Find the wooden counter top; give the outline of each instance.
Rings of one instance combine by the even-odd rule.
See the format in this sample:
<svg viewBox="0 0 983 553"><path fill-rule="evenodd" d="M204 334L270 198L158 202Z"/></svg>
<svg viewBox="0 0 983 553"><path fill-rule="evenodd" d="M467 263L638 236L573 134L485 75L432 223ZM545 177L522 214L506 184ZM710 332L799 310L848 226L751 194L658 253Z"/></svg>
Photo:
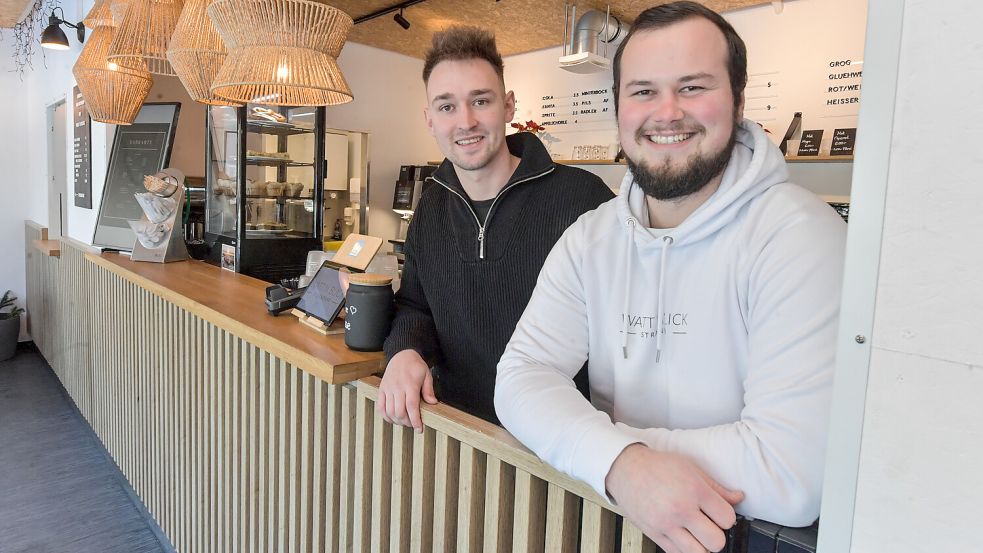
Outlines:
<svg viewBox="0 0 983 553"><path fill-rule="evenodd" d="M60 242L57 240L50 240L44 239L42 240L34 240L33 245L44 254L50 257L60 257Z"/></svg>
<svg viewBox="0 0 983 553"><path fill-rule="evenodd" d="M345 346L343 334L323 336L305 327L286 312L277 317L268 314L264 302L267 283L254 278L224 270L201 261L191 260L163 264L131 261L128 256L112 253L88 254L87 259L167 300L213 324L237 335L256 346L329 383L340 384L379 372L383 369L384 356L381 352L367 353L351 351Z"/></svg>

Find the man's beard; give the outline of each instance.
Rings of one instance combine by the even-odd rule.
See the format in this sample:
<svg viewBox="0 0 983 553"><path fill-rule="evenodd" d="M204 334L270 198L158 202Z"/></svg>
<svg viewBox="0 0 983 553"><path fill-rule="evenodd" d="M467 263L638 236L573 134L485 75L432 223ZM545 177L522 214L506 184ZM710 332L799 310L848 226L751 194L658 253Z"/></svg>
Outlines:
<svg viewBox="0 0 983 553"><path fill-rule="evenodd" d="M686 197L700 190L726 168L736 143L738 125L735 124L728 142L721 150L708 156L698 152L688 158L685 166L679 169L674 169L668 156L659 167L653 169L643 161L637 163L626 155L626 160L635 181L646 195L659 200L671 200ZM640 140L648 140L643 136Z"/></svg>

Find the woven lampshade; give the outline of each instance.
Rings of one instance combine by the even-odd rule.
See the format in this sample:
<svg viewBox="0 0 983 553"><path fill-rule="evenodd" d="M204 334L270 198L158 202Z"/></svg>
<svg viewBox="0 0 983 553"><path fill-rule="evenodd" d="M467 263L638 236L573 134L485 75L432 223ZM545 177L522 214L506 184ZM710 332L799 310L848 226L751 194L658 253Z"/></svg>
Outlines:
<svg viewBox="0 0 983 553"><path fill-rule="evenodd" d="M213 95L243 103L250 102L273 105L298 106L335 105L351 101L353 96L336 60L353 25L351 17L334 7L307 0L213 0L208 8L208 13L229 51L228 57L215 79L211 89Z"/></svg>
<svg viewBox="0 0 983 553"><path fill-rule="evenodd" d="M130 3L130 0L111 0L110 5L110 9L113 20L113 26L117 26L121 25L127 9Z"/></svg>
<svg viewBox="0 0 983 553"><path fill-rule="evenodd" d="M208 0L187 0L170 42L166 55L172 67L193 100L203 103L215 105L240 105L236 102L213 96L210 91L211 84L227 56L227 50L206 11Z"/></svg>
<svg viewBox="0 0 983 553"><path fill-rule="evenodd" d="M148 73L120 67L113 63L107 61L107 55L113 39L114 27L103 25L95 28L90 38L85 44L73 69L73 73L89 113L93 120L106 123L119 124L131 124L138 114L142 105L152 86L152 79Z"/></svg>
<svg viewBox="0 0 983 553"><path fill-rule="evenodd" d="M90 29L94 29L100 26L114 26L111 8L111 4L110 0L96 0L93 6L82 21L85 26Z"/></svg>
<svg viewBox="0 0 983 553"><path fill-rule="evenodd" d="M128 7L110 48L108 59L124 67L162 75L176 75L166 56L166 51L180 15L183 4L182 0L130 0Z"/></svg>

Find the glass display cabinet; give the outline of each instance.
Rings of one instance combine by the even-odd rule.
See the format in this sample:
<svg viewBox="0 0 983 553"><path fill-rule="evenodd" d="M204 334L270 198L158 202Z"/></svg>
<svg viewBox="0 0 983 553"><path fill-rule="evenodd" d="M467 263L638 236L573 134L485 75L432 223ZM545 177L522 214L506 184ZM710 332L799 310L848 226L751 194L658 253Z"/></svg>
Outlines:
<svg viewBox="0 0 983 553"><path fill-rule="evenodd" d="M208 260L229 269L271 282L300 275L305 269L307 251L322 249L324 205L325 162L324 157L324 108L304 107L271 107L249 104L243 107L209 106L208 113L206 147L208 154L204 238L208 248Z"/></svg>

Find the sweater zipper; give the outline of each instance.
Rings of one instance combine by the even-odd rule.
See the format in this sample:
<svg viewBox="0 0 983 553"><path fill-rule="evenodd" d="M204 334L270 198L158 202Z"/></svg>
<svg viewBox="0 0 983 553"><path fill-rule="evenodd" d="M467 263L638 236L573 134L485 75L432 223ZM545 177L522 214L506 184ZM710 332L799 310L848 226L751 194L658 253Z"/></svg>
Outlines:
<svg viewBox="0 0 983 553"><path fill-rule="evenodd" d="M517 185L543 176L552 172L555 168L551 166L548 170L511 183L498 193L490 206L485 218L484 223L481 222L468 199L447 184L435 177L431 177L436 182L459 197L465 203L475 220L479 230L478 235L479 259L484 259L485 255L485 247L484 243L485 233L485 229L489 221L495 206L499 198L503 196L505 192Z"/></svg>

